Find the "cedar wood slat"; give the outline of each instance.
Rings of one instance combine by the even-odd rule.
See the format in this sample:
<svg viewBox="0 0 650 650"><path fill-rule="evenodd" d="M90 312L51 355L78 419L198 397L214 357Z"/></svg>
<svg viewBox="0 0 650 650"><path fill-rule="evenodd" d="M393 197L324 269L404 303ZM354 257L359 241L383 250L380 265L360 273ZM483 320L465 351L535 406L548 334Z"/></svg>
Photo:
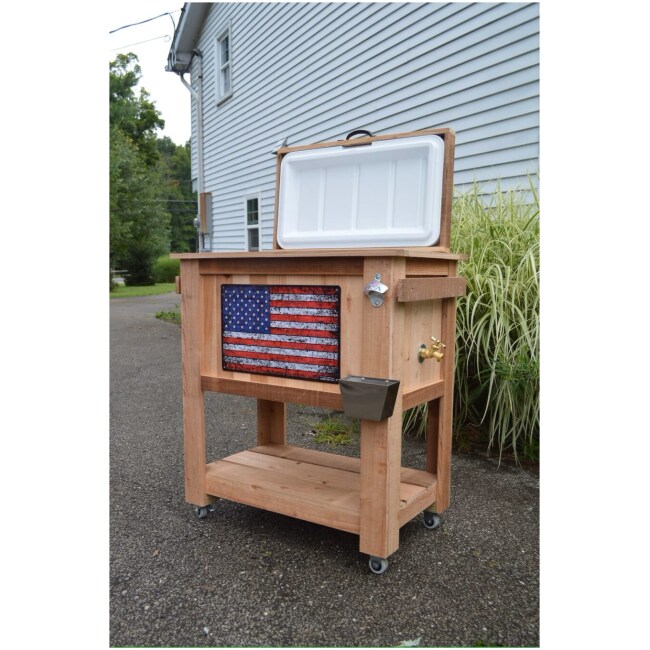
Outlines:
<svg viewBox="0 0 650 650"><path fill-rule="evenodd" d="M256 398L278 402L286 402L326 408L339 411L344 410L338 386L330 385L316 386L308 388L300 388L272 383L274 378L269 377L266 383L253 384L249 381L224 378L204 375L201 379L202 390ZM403 395L403 411L439 397L445 392L445 382L441 379L426 386L405 391Z"/></svg>
<svg viewBox="0 0 650 650"><path fill-rule="evenodd" d="M461 277L442 277L438 278L412 278L401 280L398 285L398 302L404 302L439 299L465 295L466 291L466 279Z"/></svg>
<svg viewBox="0 0 650 650"><path fill-rule="evenodd" d="M341 502L340 498L345 491L328 488L322 488L319 495L315 495L314 483L292 479L281 473L265 472L233 463L224 460L208 464L206 475L206 487L210 494L237 502L261 508L354 533L359 533L359 517L358 510L346 503ZM328 500L333 501L340 499L335 508L328 504Z"/></svg>
<svg viewBox="0 0 650 650"><path fill-rule="evenodd" d="M288 445L279 445L271 444L255 447L250 450L257 453L271 455L311 464L332 467L345 471L360 473L360 458L346 456ZM414 469L401 467L400 482L429 488L435 480L430 473Z"/></svg>
<svg viewBox="0 0 650 650"><path fill-rule="evenodd" d="M410 259L420 259L458 261L467 259L467 255L438 250L433 247L383 247L385 248L313 249L282 249L251 252L247 251L196 253L171 253L169 258L183 260L231 260L238 259L250 261L253 266L248 268L246 272L251 272L258 260L266 259L311 258L327 258L358 257L363 258L402 257Z"/></svg>
<svg viewBox="0 0 650 650"><path fill-rule="evenodd" d="M210 494L359 534L360 516L359 485L361 481L359 459L283 445L264 445L239 453L208 465L206 475L207 488ZM399 528L409 521L430 503L436 490L436 478L422 471L402 467L402 479L399 485L400 503L396 524Z"/></svg>

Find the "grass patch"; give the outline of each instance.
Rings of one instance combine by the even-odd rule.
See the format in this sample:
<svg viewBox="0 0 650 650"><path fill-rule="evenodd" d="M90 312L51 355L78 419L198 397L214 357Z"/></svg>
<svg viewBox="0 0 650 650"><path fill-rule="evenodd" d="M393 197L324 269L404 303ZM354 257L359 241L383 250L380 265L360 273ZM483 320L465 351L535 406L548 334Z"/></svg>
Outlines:
<svg viewBox="0 0 650 650"><path fill-rule="evenodd" d="M348 445L354 444L358 437L359 431L359 419L349 419L340 414L336 415L330 415L321 420L314 425L315 436L314 439L315 442L327 444L331 446Z"/></svg>
<svg viewBox="0 0 650 650"><path fill-rule="evenodd" d="M135 297L164 294L170 293L175 291L175 283L160 283L149 286L131 286L117 285L114 289L110 291L110 298Z"/></svg>
<svg viewBox="0 0 650 650"><path fill-rule="evenodd" d="M159 319L179 325L181 324L181 316L180 311L176 310L172 310L168 311L160 311L156 312L155 317Z"/></svg>

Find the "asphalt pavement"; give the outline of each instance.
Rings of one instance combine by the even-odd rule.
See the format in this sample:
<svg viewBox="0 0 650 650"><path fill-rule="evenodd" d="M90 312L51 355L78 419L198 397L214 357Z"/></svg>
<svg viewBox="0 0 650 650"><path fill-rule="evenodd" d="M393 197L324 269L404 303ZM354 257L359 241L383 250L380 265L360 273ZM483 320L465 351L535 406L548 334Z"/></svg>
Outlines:
<svg viewBox="0 0 650 650"><path fill-rule="evenodd" d="M389 571L380 576L370 573L367 556L358 552L358 536L220 499L209 517L200 521L184 498L180 327L154 318L155 313L181 304L177 294L110 300L111 393L110 502L110 641L112 647L418 647L539 647L539 479L530 472L476 456L455 454L452 461L452 506L442 515L440 528L427 530L418 516L400 530L400 549L390 557ZM252 399L206 393L206 431L208 460L213 460L255 445L256 405ZM289 443L332 452L331 447L314 442L313 425L324 413L315 408L289 407ZM406 438L403 445L403 465L423 468L423 441ZM358 455L357 445L337 447L336 453Z"/></svg>

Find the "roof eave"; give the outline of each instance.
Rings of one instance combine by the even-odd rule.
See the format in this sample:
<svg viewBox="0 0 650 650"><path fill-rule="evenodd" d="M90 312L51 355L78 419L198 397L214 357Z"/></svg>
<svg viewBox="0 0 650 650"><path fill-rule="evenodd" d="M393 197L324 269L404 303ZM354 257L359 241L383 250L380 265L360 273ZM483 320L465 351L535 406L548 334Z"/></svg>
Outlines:
<svg viewBox="0 0 650 650"><path fill-rule="evenodd" d="M212 3L184 3L178 26L175 31L168 57L166 70L180 74L189 72L196 44L206 15Z"/></svg>

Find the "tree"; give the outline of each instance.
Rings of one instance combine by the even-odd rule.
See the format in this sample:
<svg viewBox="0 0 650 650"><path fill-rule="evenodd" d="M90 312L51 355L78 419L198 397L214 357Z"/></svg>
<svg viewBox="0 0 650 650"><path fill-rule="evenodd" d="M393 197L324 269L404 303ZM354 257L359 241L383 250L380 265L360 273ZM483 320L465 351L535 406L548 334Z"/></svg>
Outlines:
<svg viewBox="0 0 650 650"><path fill-rule="evenodd" d="M111 128L110 139L110 251L112 268L123 267L128 271L126 283L137 285L153 284L152 267L157 257L168 250L169 230L169 215L163 206L161 195L161 180L158 170L149 168L142 160L137 149L126 135L119 128Z"/></svg>
<svg viewBox="0 0 650 650"><path fill-rule="evenodd" d="M138 150L144 162L150 166L154 166L158 161L158 154L156 130L164 128L164 120L154 104L149 98L149 93L142 87L137 95L135 89L141 79L141 69L136 55L132 53L118 54L116 60L110 63L110 124L120 129L127 135Z"/></svg>
<svg viewBox="0 0 650 650"><path fill-rule="evenodd" d="M165 207L166 199L159 164L156 130L165 124L144 88L136 95L135 88L140 78L140 69L135 54L120 55L110 65L110 260L112 268L123 267L128 271L127 282L131 284L153 284L152 267L156 258L169 250L169 228L170 216Z"/></svg>
<svg viewBox="0 0 650 650"><path fill-rule="evenodd" d="M192 252L196 250L197 231L193 224L197 209L196 200L196 193L192 191L190 142L187 142L184 146L176 145L168 136L157 140L160 157L161 173L165 183L165 189L167 200L167 210L171 214L170 233L170 250L176 252Z"/></svg>

